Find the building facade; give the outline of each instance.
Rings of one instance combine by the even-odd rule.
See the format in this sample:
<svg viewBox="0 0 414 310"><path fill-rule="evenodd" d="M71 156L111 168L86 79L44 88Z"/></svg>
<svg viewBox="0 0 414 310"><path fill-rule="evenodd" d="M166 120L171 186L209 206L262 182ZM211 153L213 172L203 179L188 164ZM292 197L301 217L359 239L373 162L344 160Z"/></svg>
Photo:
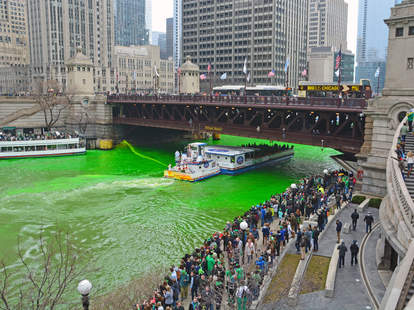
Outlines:
<svg viewBox="0 0 414 310"><path fill-rule="evenodd" d="M255 1L223 0L217 3L209 1L182 0L182 58L190 56L194 63L199 65L201 72L206 72L209 62L212 67L212 76L216 81L223 73L227 74L226 84L245 84L246 76L243 72L244 62L247 57L247 69L250 74L250 84L275 84L296 87L303 71L306 67L307 32L308 12L308 0L286 1L262 0ZM287 58L290 64L286 73L284 69ZM276 76L269 78L268 75L273 70Z"/></svg>
<svg viewBox="0 0 414 310"><path fill-rule="evenodd" d="M173 57L174 46L173 41L174 43L174 22L173 18L170 18L166 19L166 49L167 57Z"/></svg>
<svg viewBox="0 0 414 310"><path fill-rule="evenodd" d="M384 22L385 19L389 17L391 8L397 3L402 2L399 0L384 0L380 1L370 0L359 0L358 27L356 60L357 64L355 77L356 83L361 79L370 79L375 93L378 90L380 94L384 85L386 70L387 45L388 29ZM380 72L380 82L378 88L378 79L374 76L378 67L385 69Z"/></svg>
<svg viewBox="0 0 414 310"><path fill-rule="evenodd" d="M182 28L182 10L183 0L174 0L173 5L173 53L174 65L176 69L181 65L181 61L182 35L183 35Z"/></svg>
<svg viewBox="0 0 414 310"><path fill-rule="evenodd" d="M167 60L160 59L160 50L159 46L148 45L146 46L132 46L128 47L120 46L115 46L115 61L117 68L117 88L120 93L174 93L174 67L172 57Z"/></svg>
<svg viewBox="0 0 414 310"><path fill-rule="evenodd" d="M115 44L124 46L137 45L144 45L149 44L149 37L150 37L147 26L147 22L149 22L146 15L146 0L114 0L114 26Z"/></svg>
<svg viewBox="0 0 414 310"><path fill-rule="evenodd" d="M331 46L339 50L341 46L343 50L347 49L347 30L348 8L348 4L343 0L310 0L309 9L309 23L308 48L324 46Z"/></svg>
<svg viewBox="0 0 414 310"><path fill-rule="evenodd" d="M339 77L337 73L335 72L336 60L339 51L334 49L333 47L312 47L308 55L309 63L309 71L308 75L310 83L333 83L338 82ZM353 83L354 79L354 68L355 56L350 52L342 51L341 74L341 84Z"/></svg>
<svg viewBox="0 0 414 310"><path fill-rule="evenodd" d="M77 47L81 47L83 54L90 58L94 66L93 74L95 92L106 92L114 89L113 51L114 42L113 5L111 0L82 1L72 0L65 1L45 0L27 0L28 10L30 57L31 61L30 70L32 84L40 80L57 80L64 91L66 83L66 70L65 61L75 55Z"/></svg>
<svg viewBox="0 0 414 310"><path fill-rule="evenodd" d="M0 94L13 94L28 91L28 65L30 61L29 55L27 17L27 8L25 0L4 0L0 2Z"/></svg>

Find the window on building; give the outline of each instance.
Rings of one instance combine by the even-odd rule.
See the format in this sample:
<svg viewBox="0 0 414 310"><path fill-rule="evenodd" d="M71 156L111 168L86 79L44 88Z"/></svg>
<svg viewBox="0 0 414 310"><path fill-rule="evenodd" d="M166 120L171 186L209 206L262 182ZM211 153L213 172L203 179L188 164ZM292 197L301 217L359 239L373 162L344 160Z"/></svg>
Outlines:
<svg viewBox="0 0 414 310"><path fill-rule="evenodd" d="M407 65L407 69L412 69L410 70L414 69L414 58L408 58Z"/></svg>
<svg viewBox="0 0 414 310"><path fill-rule="evenodd" d="M399 27L397 28L396 29L396 37L402 37L404 34L404 29L403 27Z"/></svg>
<svg viewBox="0 0 414 310"><path fill-rule="evenodd" d="M414 35L414 26L410 26L409 29L409 35Z"/></svg>

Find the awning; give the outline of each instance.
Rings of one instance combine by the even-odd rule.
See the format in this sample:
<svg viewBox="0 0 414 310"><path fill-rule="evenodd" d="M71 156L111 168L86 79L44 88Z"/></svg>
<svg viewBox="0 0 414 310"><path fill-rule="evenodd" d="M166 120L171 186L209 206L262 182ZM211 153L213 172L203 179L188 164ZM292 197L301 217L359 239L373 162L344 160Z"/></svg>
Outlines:
<svg viewBox="0 0 414 310"><path fill-rule="evenodd" d="M2 130L14 130L17 128L15 127L3 127Z"/></svg>

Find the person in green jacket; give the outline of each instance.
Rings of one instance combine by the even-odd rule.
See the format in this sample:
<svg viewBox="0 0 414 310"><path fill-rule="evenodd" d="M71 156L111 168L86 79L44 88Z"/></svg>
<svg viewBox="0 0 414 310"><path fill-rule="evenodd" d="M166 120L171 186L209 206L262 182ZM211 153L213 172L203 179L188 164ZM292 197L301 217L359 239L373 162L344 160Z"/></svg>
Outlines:
<svg viewBox="0 0 414 310"><path fill-rule="evenodd" d="M213 258L211 254L206 257L207 265L207 274L210 275L211 275L215 264L216 263L214 258Z"/></svg>

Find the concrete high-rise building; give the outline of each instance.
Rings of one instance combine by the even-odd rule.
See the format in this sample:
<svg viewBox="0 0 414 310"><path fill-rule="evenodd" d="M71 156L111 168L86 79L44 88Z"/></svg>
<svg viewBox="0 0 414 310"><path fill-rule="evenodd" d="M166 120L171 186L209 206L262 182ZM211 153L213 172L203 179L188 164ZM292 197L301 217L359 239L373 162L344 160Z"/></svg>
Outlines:
<svg viewBox="0 0 414 310"><path fill-rule="evenodd" d="M28 37L26 0L5 0L0 2L0 89L0 94L5 93L13 94L26 91L28 87L28 74L27 67L30 59L29 54Z"/></svg>
<svg viewBox="0 0 414 310"><path fill-rule="evenodd" d="M182 54L181 56L182 34L182 10L183 0L174 0L173 3L173 57L175 68L178 68L181 64L181 60ZM197 7L197 0L195 4ZM198 25L195 26L198 27Z"/></svg>
<svg viewBox="0 0 414 310"><path fill-rule="evenodd" d="M115 42L116 45L130 46L131 45L144 45L149 43L149 34L147 26L146 0L114 0L114 20Z"/></svg>
<svg viewBox="0 0 414 310"><path fill-rule="evenodd" d="M111 0L79 1L31 0L27 0L28 10L29 38L31 66L31 78L35 83L37 79L44 80L57 80L65 89L66 81L66 70L65 61L75 55L78 47L82 47L82 53L90 58L94 66L94 88L97 93L114 90L113 50L114 42L113 5Z"/></svg>
<svg viewBox="0 0 414 310"><path fill-rule="evenodd" d="M166 51L167 57L173 57L174 45L173 46L174 38L174 23L173 18L167 18L166 21Z"/></svg>
<svg viewBox="0 0 414 310"><path fill-rule="evenodd" d="M370 79L373 91L381 91L384 85L385 80L385 69L386 65L388 29L384 22L385 19L389 17L391 8L401 0L383 0L379 1L373 0L359 0L358 30L357 41L357 47L356 60L357 64L355 77L356 83L363 79ZM384 70L380 70L379 85L378 84L378 78L374 77L378 67Z"/></svg>
<svg viewBox="0 0 414 310"><path fill-rule="evenodd" d="M307 62L306 55L307 46L308 0L287 1L249 0L244 1L236 0L226 0L216 4L211 1L204 1L182 0L182 50L181 57L191 56L192 61L200 67L201 72L206 72L209 62L212 66L212 75L216 78L227 72L227 84L244 84L245 78L243 71L244 61L247 56L248 62L247 67L253 84L276 84L283 85L287 84L291 87L296 87ZM284 70L285 64L288 58L290 63L287 76ZM268 73L274 69L275 77L269 78Z"/></svg>
<svg viewBox="0 0 414 310"><path fill-rule="evenodd" d="M331 83L338 82L338 76L335 72L336 60L339 51L332 47L312 47L308 55L309 65L309 82L314 83ZM350 52L342 51L341 74L341 78L342 84L353 83L354 79L354 60L355 56Z"/></svg>
<svg viewBox="0 0 414 310"><path fill-rule="evenodd" d="M348 4L343 0L310 0L309 11L308 48L324 46L331 46L338 50L342 47L343 51L347 49L347 30L348 8Z"/></svg>

